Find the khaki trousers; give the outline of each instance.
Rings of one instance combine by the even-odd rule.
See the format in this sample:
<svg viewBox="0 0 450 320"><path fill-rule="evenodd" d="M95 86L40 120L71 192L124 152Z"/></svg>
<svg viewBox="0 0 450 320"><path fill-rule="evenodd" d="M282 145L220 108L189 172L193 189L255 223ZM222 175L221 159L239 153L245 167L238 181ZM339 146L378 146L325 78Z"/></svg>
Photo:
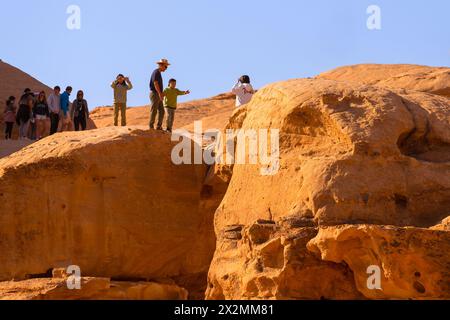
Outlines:
<svg viewBox="0 0 450 320"><path fill-rule="evenodd" d="M114 106L114 126L118 126L118 122L119 112L120 110L121 118L121 126L125 126L127 125L126 118L126 103L115 103Z"/></svg>

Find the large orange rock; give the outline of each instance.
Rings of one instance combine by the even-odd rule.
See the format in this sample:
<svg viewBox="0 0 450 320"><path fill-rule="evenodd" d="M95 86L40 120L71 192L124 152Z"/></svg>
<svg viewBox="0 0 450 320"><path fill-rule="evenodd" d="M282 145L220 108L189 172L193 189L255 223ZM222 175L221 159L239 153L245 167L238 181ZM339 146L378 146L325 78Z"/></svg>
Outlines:
<svg viewBox="0 0 450 320"><path fill-rule="evenodd" d="M401 64L394 65L390 64L363 64L341 67L321 74L317 78L330 80L345 81L357 84L366 84L386 87L419 91L450 97L450 68L446 67L435 67Z"/></svg>
<svg viewBox="0 0 450 320"><path fill-rule="evenodd" d="M4 282L0 282L0 300L186 300L188 296L188 292L184 289L174 284L166 283L168 284L153 282L132 282L112 281L107 278L87 278L85 277L80 279L80 289L69 290L67 283L67 279L59 278L42 278L26 280L17 282L13 281Z"/></svg>
<svg viewBox="0 0 450 320"><path fill-rule="evenodd" d="M216 215L217 232L227 225L238 224L248 225L259 219L274 220L290 215L299 215L324 225L330 225L363 222L404 226L411 225L427 227L432 226L449 215L450 195L450 175L446 174L450 167L450 118L449 103L446 98L414 92L400 93L370 86L359 86L327 80L292 80L271 85L261 90L245 110L237 111L229 126L245 129L280 129L280 171L274 176L261 176L260 165L235 165L232 180L225 198Z"/></svg>
<svg viewBox="0 0 450 320"><path fill-rule="evenodd" d="M362 299L363 295L357 290L353 280L353 272L344 264L323 261L307 250L306 246L309 241L316 236L317 230L306 221L292 218L283 220L278 223L262 220L248 226L238 225L228 226L218 234L218 244L210 272L207 298L216 300L271 299Z"/></svg>
<svg viewBox="0 0 450 320"><path fill-rule="evenodd" d="M316 237L318 227L351 224L394 225L400 227L412 226L426 228L441 224L442 220L450 215L450 102L446 97L413 91L392 89L332 80L311 79L280 82L261 89L247 106L234 113L228 127L238 129L280 129L280 171L272 176L262 176L260 165L234 165L230 185L223 201L216 212L215 225L218 240L216 252L209 274L208 298L318 298L341 299L365 297L373 298L364 292L351 274L359 271L341 259L321 259L305 248L307 242ZM445 269L436 271L444 282L443 273L450 272L448 256L440 256L438 265L430 262L430 266ZM442 298L442 290L432 289L426 297ZM262 240L252 241L253 230L263 233ZM305 274L315 280L314 284L305 281ZM285 220L295 222L289 227L283 227ZM385 297L399 297L391 291ZM401 264L402 253L395 257ZM307 272L315 267L318 274ZM265 227L256 221L267 221ZM430 256L418 253L426 260ZM299 246L292 251L292 243ZM230 229L234 234L229 238ZM444 235L442 241L448 241Z"/></svg>
<svg viewBox="0 0 450 320"><path fill-rule="evenodd" d="M307 245L312 251L318 253L324 261L329 261L337 263L345 262L355 274L355 281L359 291L363 293L365 297L375 299L450 299L450 232L413 228L403 228L388 226L362 225L355 226L321 227L319 234ZM367 284L368 278L367 271L370 266L378 266L381 270L381 290L371 290Z"/></svg>
<svg viewBox="0 0 450 320"><path fill-rule="evenodd" d="M221 195L213 195L207 199L201 199L201 193L205 171L204 166L188 165L175 166L171 160L171 151L174 145L170 140L170 135L157 132L148 132L133 128L106 128L93 131L58 134L34 144L9 157L0 159L0 280L23 279L47 273L50 269L77 265L81 267L82 275L90 277L105 277L124 280L139 279L172 278L194 293L203 292L206 285L206 275L215 247L215 238L212 226L214 212L221 200Z"/></svg>

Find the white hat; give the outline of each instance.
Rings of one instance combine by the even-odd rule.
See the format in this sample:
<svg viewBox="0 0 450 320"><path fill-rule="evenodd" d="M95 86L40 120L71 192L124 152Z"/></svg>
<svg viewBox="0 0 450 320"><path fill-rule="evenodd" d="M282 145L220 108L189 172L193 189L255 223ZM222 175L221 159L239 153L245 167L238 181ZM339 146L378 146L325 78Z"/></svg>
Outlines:
<svg viewBox="0 0 450 320"><path fill-rule="evenodd" d="M157 62L157 64L169 66L171 65L168 61L167 59L161 59L161 60Z"/></svg>

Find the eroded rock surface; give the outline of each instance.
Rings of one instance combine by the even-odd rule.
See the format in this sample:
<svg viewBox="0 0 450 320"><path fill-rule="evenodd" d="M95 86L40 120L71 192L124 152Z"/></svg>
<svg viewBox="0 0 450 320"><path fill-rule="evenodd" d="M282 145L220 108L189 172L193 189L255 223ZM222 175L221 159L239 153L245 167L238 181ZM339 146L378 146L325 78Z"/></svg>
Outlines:
<svg viewBox="0 0 450 320"><path fill-rule="evenodd" d="M228 126L234 129L280 129L280 171L274 176L261 176L259 165L234 165L229 189L216 213L215 224L218 240L216 253L210 270L207 297L211 299L226 298L325 299L394 298L446 298L450 258L438 251L449 246L448 231L433 231L426 228L444 229L446 217L450 216L450 104L448 98L433 94L339 81L319 79L304 79L277 83L261 89L249 105L235 112ZM383 232L366 234L361 231L352 239L353 243L339 242L336 237L327 236L326 245L322 245L323 229L360 224L378 225ZM373 263L407 264L416 258L419 262L395 270L390 265L381 268L386 275L383 279L386 290L383 295L364 289L368 278L367 269ZM394 253L381 251L374 259L365 259L356 248L350 257L346 256L346 246L382 250L383 241L398 244L399 249ZM387 225L395 226L395 231L385 231ZM271 221L268 225L256 221ZM289 226L286 221L295 222Z"/></svg>
<svg viewBox="0 0 450 320"><path fill-rule="evenodd" d="M206 285L206 275L215 247L215 236L212 228L214 211L221 200L221 195L213 195L206 200L201 198L205 167L193 165L175 166L171 160L172 143L169 135L130 128L107 128L94 131L58 134L34 144L9 157L0 160L0 281L25 279L45 274L51 269L75 265L80 266L83 276L113 278L126 281L130 279L151 280L157 278L169 278L176 279L191 292L204 292Z"/></svg>
<svg viewBox="0 0 450 320"><path fill-rule="evenodd" d="M366 84L401 89L405 89L431 93L450 98L450 68L446 67L436 67L402 64L363 64L341 67L321 74L317 78L332 80L345 81L357 84Z"/></svg>

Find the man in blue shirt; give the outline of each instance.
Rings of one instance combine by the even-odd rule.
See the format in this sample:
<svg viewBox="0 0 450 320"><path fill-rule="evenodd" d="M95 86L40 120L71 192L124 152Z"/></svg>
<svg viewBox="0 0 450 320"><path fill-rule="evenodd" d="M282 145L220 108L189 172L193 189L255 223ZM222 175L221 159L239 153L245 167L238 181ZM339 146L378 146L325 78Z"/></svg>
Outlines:
<svg viewBox="0 0 450 320"><path fill-rule="evenodd" d="M62 123L62 127L61 132L70 130L69 129L70 125L71 122L69 110L70 106L70 95L72 91L72 87L68 86L65 91L65 92L61 94L60 99L61 111Z"/></svg>
<svg viewBox="0 0 450 320"><path fill-rule="evenodd" d="M151 108L150 129L154 129L154 125L156 120L156 116L158 115L158 119L157 130L163 130L162 127L164 119L165 113L163 102L164 98L164 94L163 92L164 88L163 81L161 73L166 71L170 65L167 59L162 59L156 63L160 66L153 72L151 77L150 84L150 92Z"/></svg>

